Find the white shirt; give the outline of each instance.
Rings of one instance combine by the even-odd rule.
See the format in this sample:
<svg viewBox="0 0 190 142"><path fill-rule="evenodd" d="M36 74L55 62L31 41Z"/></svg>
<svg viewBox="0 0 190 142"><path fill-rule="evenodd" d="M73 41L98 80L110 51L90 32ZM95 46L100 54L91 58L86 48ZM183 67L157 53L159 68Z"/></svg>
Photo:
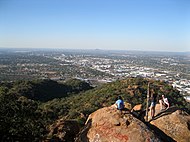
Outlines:
<svg viewBox="0 0 190 142"><path fill-rule="evenodd" d="M168 104L168 99L167 98L163 98L164 103L167 104Z"/></svg>

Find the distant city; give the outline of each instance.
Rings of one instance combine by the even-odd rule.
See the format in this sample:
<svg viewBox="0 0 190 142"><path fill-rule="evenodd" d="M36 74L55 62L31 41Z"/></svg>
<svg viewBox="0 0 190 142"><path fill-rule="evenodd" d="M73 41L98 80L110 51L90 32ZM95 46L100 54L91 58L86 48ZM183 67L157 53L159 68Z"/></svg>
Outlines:
<svg viewBox="0 0 190 142"><path fill-rule="evenodd" d="M148 78L156 80L161 80L165 81L169 83L175 88L181 92L188 101L190 101L190 53L188 52L179 53L173 52L162 52L128 51L104 50L74 50L52 49L6 49L0 48L0 78L1 82L6 81L24 80L39 79L49 79L59 81L64 81L71 78L75 78L83 80L88 82L95 86L100 83L105 83L114 81L120 79L131 77L139 77Z"/></svg>

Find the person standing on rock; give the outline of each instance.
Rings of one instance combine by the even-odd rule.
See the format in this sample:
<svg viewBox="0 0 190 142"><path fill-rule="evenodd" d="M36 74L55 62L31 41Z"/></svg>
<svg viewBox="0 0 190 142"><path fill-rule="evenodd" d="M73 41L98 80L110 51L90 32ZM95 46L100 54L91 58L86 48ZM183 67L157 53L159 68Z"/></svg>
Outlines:
<svg viewBox="0 0 190 142"><path fill-rule="evenodd" d="M156 100L157 96L153 90L151 94L150 100L151 104L150 102L150 110L151 118L153 118L155 114L155 112Z"/></svg>
<svg viewBox="0 0 190 142"><path fill-rule="evenodd" d="M124 109L124 102L121 96L118 96L117 101L115 103L117 109L121 111Z"/></svg>

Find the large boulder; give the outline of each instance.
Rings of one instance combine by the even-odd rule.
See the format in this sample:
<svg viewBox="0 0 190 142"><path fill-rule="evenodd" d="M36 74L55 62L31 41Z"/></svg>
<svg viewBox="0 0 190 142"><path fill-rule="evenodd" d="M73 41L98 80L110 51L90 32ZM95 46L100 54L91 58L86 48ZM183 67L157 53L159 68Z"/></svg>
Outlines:
<svg viewBox="0 0 190 142"><path fill-rule="evenodd" d="M190 142L190 116L186 113L175 107L170 107L168 110L158 113L153 120L150 121L151 124L155 126L160 130L166 134L166 135L170 137L174 140L178 142Z"/></svg>
<svg viewBox="0 0 190 142"><path fill-rule="evenodd" d="M133 111L142 111L142 104L137 104L139 105L135 105L132 110Z"/></svg>
<svg viewBox="0 0 190 142"><path fill-rule="evenodd" d="M152 141L156 142L161 141L145 124L136 118L131 114L127 111L123 111L123 114L119 111L113 106L109 107L105 107L96 111L90 115L86 123L86 125L84 129L80 132L79 136L76 141L79 142L148 142Z"/></svg>

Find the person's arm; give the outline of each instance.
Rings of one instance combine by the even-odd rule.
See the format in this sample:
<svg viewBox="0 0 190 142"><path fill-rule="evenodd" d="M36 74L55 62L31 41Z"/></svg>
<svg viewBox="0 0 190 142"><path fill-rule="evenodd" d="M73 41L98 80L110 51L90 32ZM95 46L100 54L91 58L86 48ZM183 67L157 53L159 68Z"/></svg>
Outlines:
<svg viewBox="0 0 190 142"><path fill-rule="evenodd" d="M118 107L118 101L116 101L114 105L117 109Z"/></svg>
<svg viewBox="0 0 190 142"><path fill-rule="evenodd" d="M163 100L161 99L159 100L160 106L160 110L164 109L163 108Z"/></svg>

